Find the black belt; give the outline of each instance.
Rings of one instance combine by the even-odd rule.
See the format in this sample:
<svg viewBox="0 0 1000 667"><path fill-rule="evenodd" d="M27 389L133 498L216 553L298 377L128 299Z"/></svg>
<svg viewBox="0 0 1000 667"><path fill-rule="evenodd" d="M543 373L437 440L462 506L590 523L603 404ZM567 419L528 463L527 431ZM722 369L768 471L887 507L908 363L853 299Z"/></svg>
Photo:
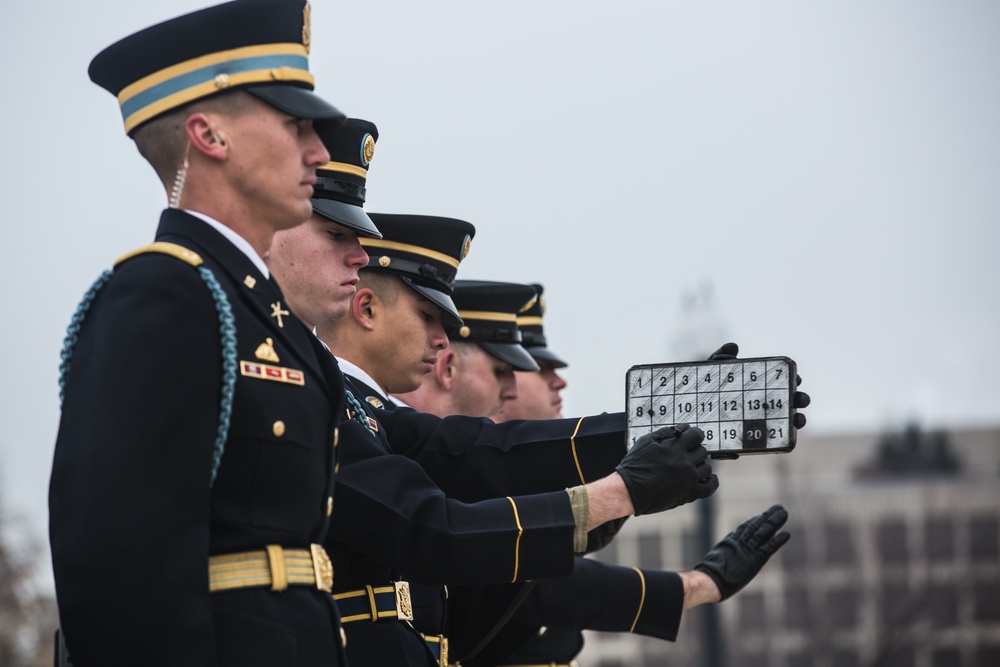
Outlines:
<svg viewBox="0 0 1000 667"><path fill-rule="evenodd" d="M377 587L369 586L359 589L336 593L332 596L336 602L342 623L347 623L366 620L371 621L390 619L405 621L413 621L413 615L408 582L400 581Z"/></svg>

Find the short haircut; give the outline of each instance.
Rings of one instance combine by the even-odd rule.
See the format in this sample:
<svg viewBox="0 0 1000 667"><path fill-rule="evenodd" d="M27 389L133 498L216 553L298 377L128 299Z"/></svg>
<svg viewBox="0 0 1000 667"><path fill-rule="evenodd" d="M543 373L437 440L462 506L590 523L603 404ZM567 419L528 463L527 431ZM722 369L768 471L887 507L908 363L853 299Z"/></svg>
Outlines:
<svg viewBox="0 0 1000 667"><path fill-rule="evenodd" d="M402 289L409 289L398 275L382 271L363 269L359 271L358 289L369 288L383 301L389 305L394 305L398 299Z"/></svg>
<svg viewBox="0 0 1000 667"><path fill-rule="evenodd" d="M234 90L223 94L201 99L172 111L146 123L135 131L133 138L140 153L151 165L164 185L169 187L183 163L187 141L185 127L185 122L191 114L201 112L215 113L230 117L236 117L248 113L254 108L252 95L240 90Z"/></svg>
<svg viewBox="0 0 1000 667"><path fill-rule="evenodd" d="M466 357L474 350L478 348L482 349L480 345L474 341L456 340L449 338L449 345L459 356Z"/></svg>

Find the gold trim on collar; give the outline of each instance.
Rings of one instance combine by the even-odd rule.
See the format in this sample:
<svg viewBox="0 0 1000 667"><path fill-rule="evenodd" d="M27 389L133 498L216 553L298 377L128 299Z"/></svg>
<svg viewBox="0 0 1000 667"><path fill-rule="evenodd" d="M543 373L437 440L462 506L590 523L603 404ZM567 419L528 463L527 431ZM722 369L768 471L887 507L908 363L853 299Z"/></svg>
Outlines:
<svg viewBox="0 0 1000 667"><path fill-rule="evenodd" d="M460 310L459 314L463 321L471 319L474 320L481 320L507 322L517 322L517 318L515 314L511 313L484 311L468 311Z"/></svg>
<svg viewBox="0 0 1000 667"><path fill-rule="evenodd" d="M459 260L446 254L415 245L381 239L369 238L366 237L358 239L363 247L379 248L399 251L422 256L447 264L453 268L458 269L459 265Z"/></svg>
<svg viewBox="0 0 1000 667"><path fill-rule="evenodd" d="M352 164L340 162L330 162L318 168L318 171L331 171L350 174L363 178L366 178L367 174L367 169Z"/></svg>

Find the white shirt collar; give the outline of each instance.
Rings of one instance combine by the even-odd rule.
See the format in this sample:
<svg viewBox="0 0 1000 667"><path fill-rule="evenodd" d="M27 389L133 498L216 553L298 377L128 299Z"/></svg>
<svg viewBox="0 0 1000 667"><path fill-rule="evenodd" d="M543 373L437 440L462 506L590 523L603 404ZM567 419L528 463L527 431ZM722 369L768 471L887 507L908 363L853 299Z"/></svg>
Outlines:
<svg viewBox="0 0 1000 667"><path fill-rule="evenodd" d="M389 395L389 400L393 402L396 406L404 408L410 408L410 406L400 399L395 395Z"/></svg>
<svg viewBox="0 0 1000 667"><path fill-rule="evenodd" d="M383 400L386 400L388 394L381 387L371 376L358 366L352 362L335 355L342 372L345 375L353 376L371 387L377 390Z"/></svg>
<svg viewBox="0 0 1000 667"><path fill-rule="evenodd" d="M235 231L216 220L205 214L195 211L184 209L185 212L205 222L215 229L229 240L233 245L247 256L264 276L265 278L269 279L269 271L264 261L247 241Z"/></svg>

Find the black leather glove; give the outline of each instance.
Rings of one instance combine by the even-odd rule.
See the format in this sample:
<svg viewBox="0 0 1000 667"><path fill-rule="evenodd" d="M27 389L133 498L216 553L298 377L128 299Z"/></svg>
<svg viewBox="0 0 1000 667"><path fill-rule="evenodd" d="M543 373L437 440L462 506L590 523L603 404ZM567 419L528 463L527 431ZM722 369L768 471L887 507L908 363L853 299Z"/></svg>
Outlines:
<svg viewBox="0 0 1000 667"><path fill-rule="evenodd" d="M668 510L710 495L718 488L718 478L712 471L707 459L707 450L701 445L704 435L700 429L688 428L687 424L663 428L643 436L638 439L616 468L617 472L622 476L632 501L635 516Z"/></svg>
<svg viewBox="0 0 1000 667"><path fill-rule="evenodd" d="M788 517L787 511L780 505L774 505L763 513L747 520L714 546L694 568L705 573L714 581L724 600L735 594L755 577L770 557L787 542L790 536L788 532L777 532L784 524Z"/></svg>
<svg viewBox="0 0 1000 667"><path fill-rule="evenodd" d="M739 352L738 344L730 342L723 345L708 357L708 361L720 361L736 359ZM808 407L811 401L810 397L806 392L794 391L792 399L793 407L798 410ZM796 429L800 429L805 426L807 421L805 415L797 412L793 417L793 425ZM796 373L796 388L800 385L802 380L800 376ZM737 458L735 454L731 458Z"/></svg>
<svg viewBox="0 0 1000 667"><path fill-rule="evenodd" d="M709 356L708 361L718 361L736 359L739 351L738 344L730 342L724 344L717 350Z"/></svg>
<svg viewBox="0 0 1000 667"><path fill-rule="evenodd" d="M808 406L811 402L811 398L806 392L796 391L793 394L793 406L797 411ZM796 412L793 418L793 424L796 429L802 429L806 424L806 416L800 412ZM796 388L800 385L802 380L800 376L796 373Z"/></svg>

